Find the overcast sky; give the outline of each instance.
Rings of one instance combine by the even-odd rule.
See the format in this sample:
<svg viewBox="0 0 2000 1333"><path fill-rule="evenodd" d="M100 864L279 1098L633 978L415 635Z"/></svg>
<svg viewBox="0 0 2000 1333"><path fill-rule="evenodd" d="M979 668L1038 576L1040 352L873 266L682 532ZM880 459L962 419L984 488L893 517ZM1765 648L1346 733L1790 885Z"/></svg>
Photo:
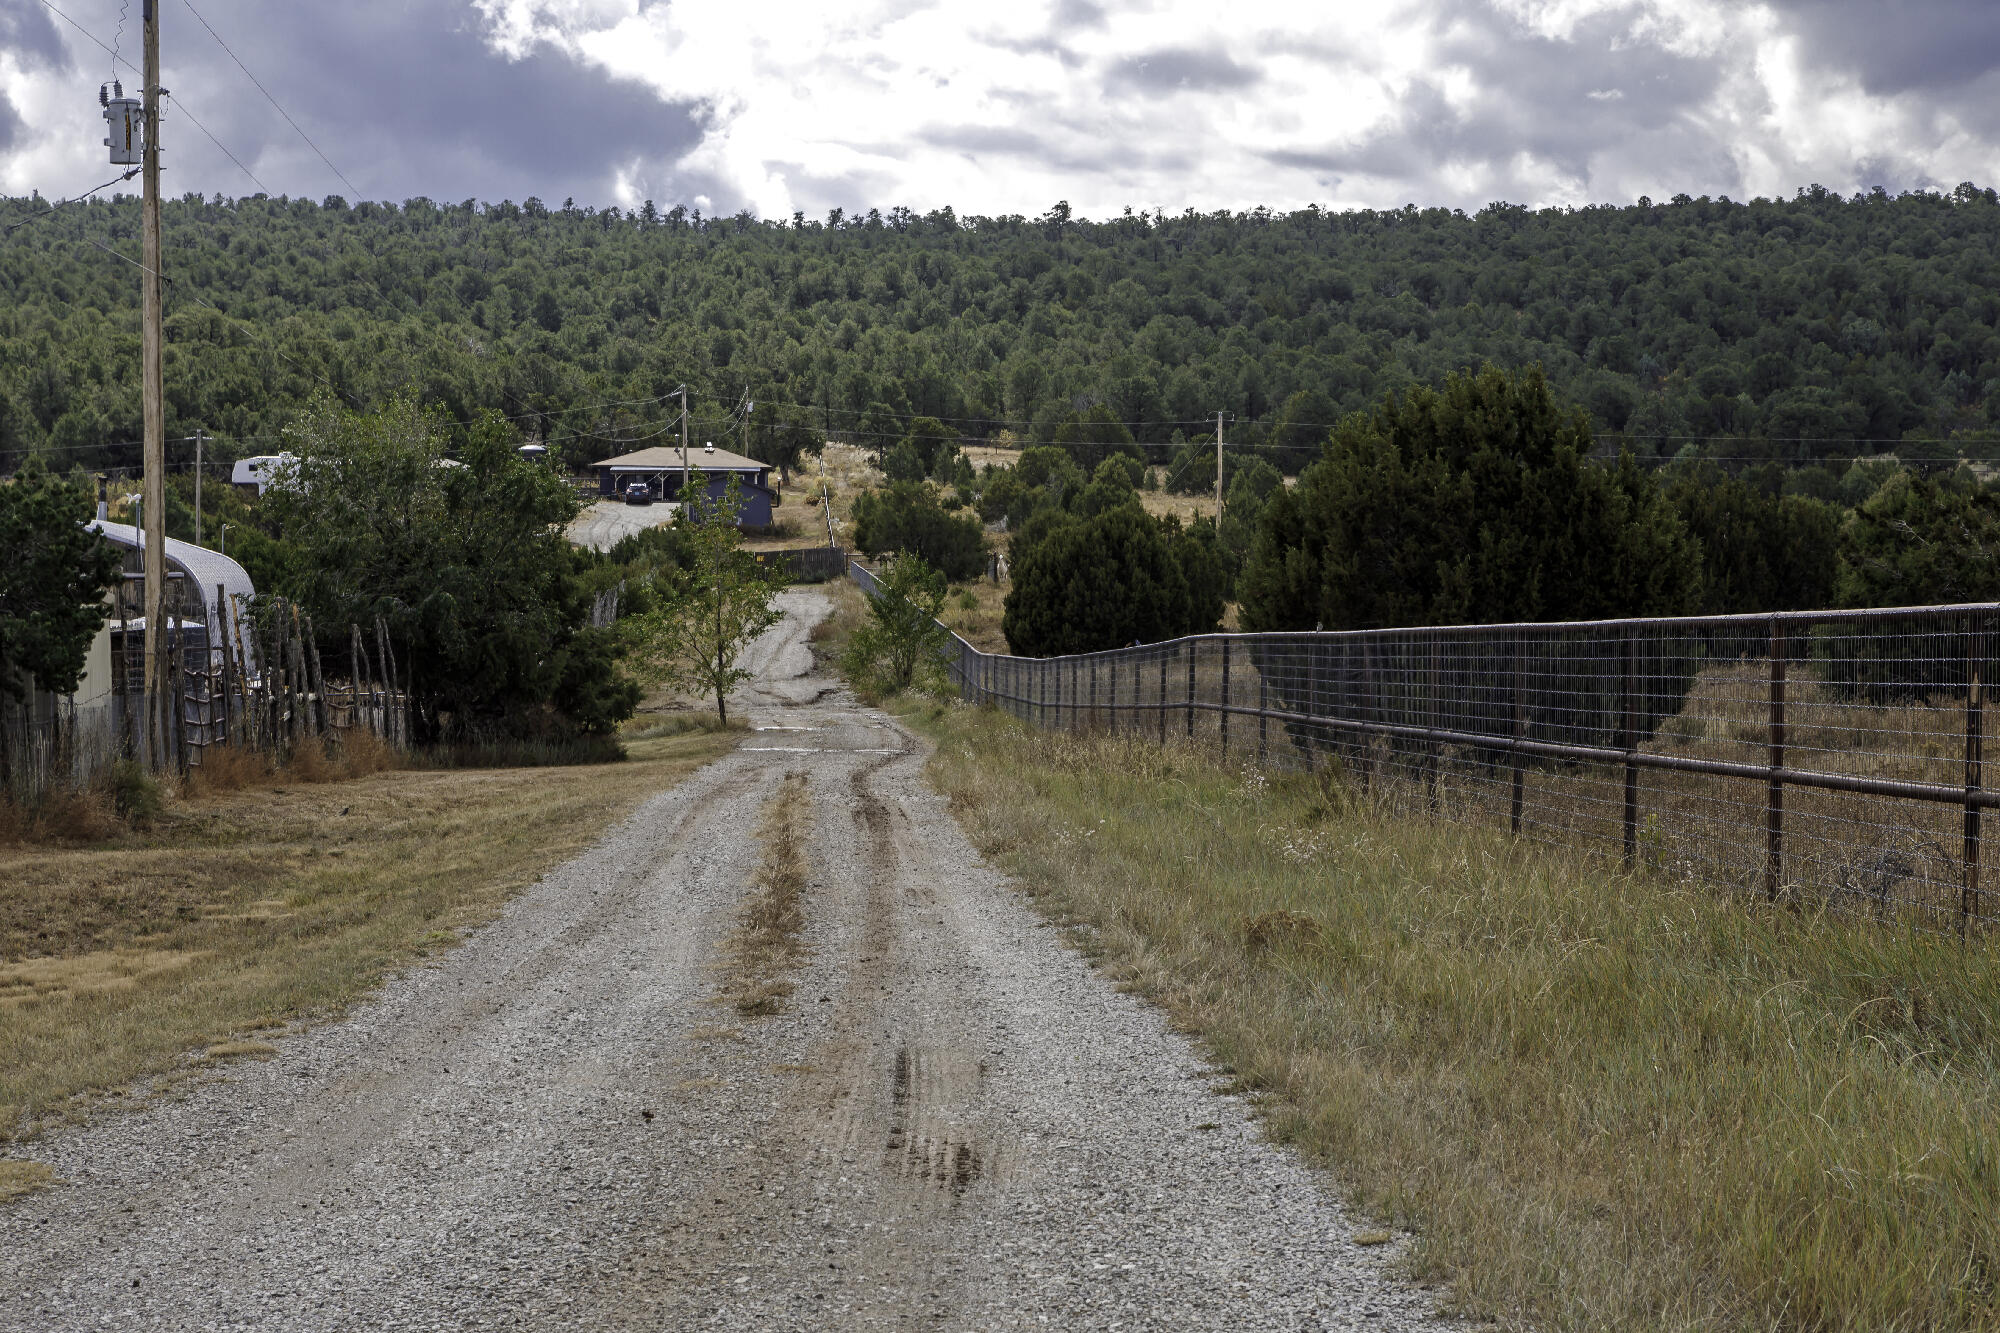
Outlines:
<svg viewBox="0 0 2000 1333"><path fill-rule="evenodd" d="M168 192L499 199L674 205L775 216L888 206L1037 215L1061 198L1089 217L1136 209L1356 206L1627 203L1644 194L1789 195L1804 184L1898 190L2000 181L2000 5L1988 0L1259 0L813 0L194 0L204 18L332 163L320 159L203 28L185 0L161 0L165 82L180 109L163 130ZM113 58L39 0L0 0L0 193L62 197L108 177L97 93ZM53 0L81 29L139 63L139 0ZM196 129L191 114L249 170L247 175Z"/></svg>

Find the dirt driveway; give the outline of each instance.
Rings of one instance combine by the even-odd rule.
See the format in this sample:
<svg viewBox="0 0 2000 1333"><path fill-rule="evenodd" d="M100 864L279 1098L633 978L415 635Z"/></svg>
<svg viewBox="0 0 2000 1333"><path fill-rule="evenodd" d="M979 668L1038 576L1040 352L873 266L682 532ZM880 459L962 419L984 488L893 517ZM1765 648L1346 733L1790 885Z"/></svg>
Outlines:
<svg viewBox="0 0 2000 1333"><path fill-rule="evenodd" d="M922 777L922 748L892 722L813 674L803 636L826 602L802 590L786 594L787 622L752 656L765 675L742 699L758 730L736 752L645 804L589 853L548 876L460 947L398 978L346 1021L282 1041L278 1057L197 1086L186 1098L28 1145L68 1183L0 1210L0 1329L420 1329L1231 1329L1430 1328L1431 1295L1391 1279L1313 1174L1260 1139L1252 1117L1157 1012L1098 977L974 851ZM811 806L803 956L781 1011L752 1019L716 1002L718 944L732 929L759 862L758 813L789 773L803 773Z"/></svg>
<svg viewBox="0 0 2000 1333"><path fill-rule="evenodd" d="M596 551L608 551L623 538L670 522L679 507L678 503L658 502L647 505L631 505L619 500L599 500L587 506L569 525L568 536L572 543Z"/></svg>

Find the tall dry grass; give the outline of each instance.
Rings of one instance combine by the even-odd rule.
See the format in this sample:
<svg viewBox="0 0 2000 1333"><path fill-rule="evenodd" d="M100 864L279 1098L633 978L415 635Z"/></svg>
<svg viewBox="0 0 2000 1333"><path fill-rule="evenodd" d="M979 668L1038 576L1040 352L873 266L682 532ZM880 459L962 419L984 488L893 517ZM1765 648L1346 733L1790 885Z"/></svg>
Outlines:
<svg viewBox="0 0 2000 1333"><path fill-rule="evenodd" d="M705 729L629 743L625 762L562 769L381 771L338 783L264 771L246 758L208 766L204 782L169 804L151 831L81 846L0 846L0 1145L90 1108L143 1080L187 1070L192 1054L268 1026L329 1018L394 967L458 939L460 931L488 919L543 871L587 847L637 803L737 744L738 733ZM366 765L382 758L356 746L327 764Z"/></svg>
<svg viewBox="0 0 2000 1333"><path fill-rule="evenodd" d="M1464 1311L1550 1329L1982 1329L2000 1326L2000 958L1938 936L1759 906L1459 822L1391 817L1325 775L1268 777L1223 767L1195 749L1137 738L1032 733L989 710L932 707L910 714L938 743L929 771L977 843L1059 919L1084 924L1105 965L1195 1029L1258 1099L1271 1133L1333 1169L1363 1207L1417 1234L1408 1262L1420 1277L1447 1281Z"/></svg>

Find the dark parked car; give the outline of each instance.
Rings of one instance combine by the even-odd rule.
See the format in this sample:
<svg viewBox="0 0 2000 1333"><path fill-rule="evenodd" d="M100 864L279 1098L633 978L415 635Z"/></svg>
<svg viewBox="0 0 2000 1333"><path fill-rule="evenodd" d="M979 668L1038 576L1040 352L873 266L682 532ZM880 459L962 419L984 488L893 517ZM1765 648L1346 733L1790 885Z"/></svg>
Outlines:
<svg viewBox="0 0 2000 1333"><path fill-rule="evenodd" d="M626 488L624 493L625 503L633 505L647 505L652 503L654 498L650 484L643 482L634 482Z"/></svg>

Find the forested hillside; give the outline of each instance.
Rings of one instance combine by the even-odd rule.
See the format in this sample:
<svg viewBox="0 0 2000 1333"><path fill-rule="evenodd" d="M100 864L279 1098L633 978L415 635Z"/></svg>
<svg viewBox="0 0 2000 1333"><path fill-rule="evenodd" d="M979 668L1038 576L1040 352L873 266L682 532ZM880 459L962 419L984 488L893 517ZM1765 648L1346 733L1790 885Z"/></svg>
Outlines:
<svg viewBox="0 0 2000 1333"><path fill-rule="evenodd" d="M719 434L745 396L761 404L751 432L815 425L867 442L902 436L911 416L934 416L970 436L1051 440L1060 424L1100 403L1143 444L1202 434L1218 409L1235 414L1231 439L1308 449L1335 419L1408 382L1436 383L1455 367L1541 363L1556 391L1588 407L1603 445L1629 441L1641 459L1694 449L1719 459L1806 462L1888 451L1985 456L2000 410L2000 202L1968 184L1949 195L1839 197L1813 188L1785 201L1688 200L1568 211L1494 205L1473 216L1442 210L1152 215L1083 222L1060 206L1040 218L956 218L949 210L790 222L506 204L490 206L187 197L166 204L169 437L207 428L227 451L256 452L323 386L363 409L405 392L461 418L495 407L579 463L663 432L674 410L660 400L685 380L708 432ZM0 266L0 466L40 451L55 467L130 463L140 434L136 265L139 204L129 197L48 210L45 200L0 199Z"/></svg>

